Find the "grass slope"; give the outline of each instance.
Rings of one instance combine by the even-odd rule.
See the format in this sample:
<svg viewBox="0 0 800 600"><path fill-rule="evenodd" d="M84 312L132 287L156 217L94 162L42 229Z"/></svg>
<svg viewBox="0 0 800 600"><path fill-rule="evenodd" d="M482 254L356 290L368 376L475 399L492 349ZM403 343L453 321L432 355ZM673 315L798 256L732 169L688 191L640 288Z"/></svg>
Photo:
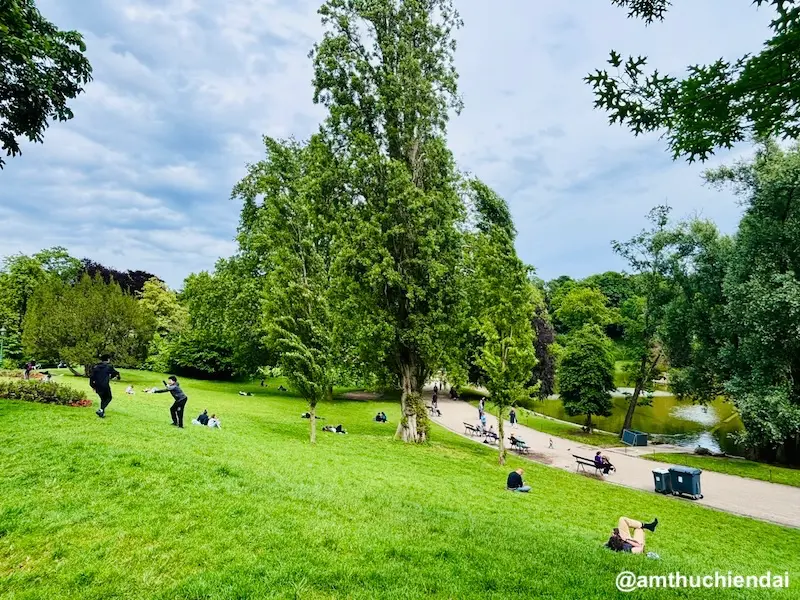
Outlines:
<svg viewBox="0 0 800 600"><path fill-rule="evenodd" d="M189 396L187 417L207 408L222 415L222 431L190 426L182 431L169 426L169 395L124 397L123 389L131 379L138 388L159 382L160 376L125 371L104 421L94 416L93 410L0 400L0 597L16 600L46 598L72 599L395 598L495 598L602 599L619 596L614 581L620 570L659 575L679 570L683 574L789 572L791 577L800 577L800 532L710 510L687 502L619 487L533 463L524 463L532 494L513 494L503 490L508 469L523 464L517 458L501 469L492 450L437 428L429 445L410 446L391 440L399 411L395 404L340 401L319 407L329 423L342 422L351 432L349 436L321 433L316 448L307 444L308 422L299 418L304 403L287 395L266 395L260 387L185 380L182 385ZM647 543L663 560L610 552L600 547L621 514L648 519L658 515L662 523ZM637 598L703 597L750 598L761 594L752 590L659 590L637 591ZM391 421L387 426L370 421L377 410L385 410ZM239 388L255 392L255 397L238 397ZM791 597L793 590L762 597ZM65 377L77 386L87 383Z"/></svg>
<svg viewBox="0 0 800 600"><path fill-rule="evenodd" d="M656 453L652 455L644 455L643 458L656 461L691 467L733 475L787 485L796 487L800 487L800 470L740 459L735 459L720 457L705 456L683 453Z"/></svg>

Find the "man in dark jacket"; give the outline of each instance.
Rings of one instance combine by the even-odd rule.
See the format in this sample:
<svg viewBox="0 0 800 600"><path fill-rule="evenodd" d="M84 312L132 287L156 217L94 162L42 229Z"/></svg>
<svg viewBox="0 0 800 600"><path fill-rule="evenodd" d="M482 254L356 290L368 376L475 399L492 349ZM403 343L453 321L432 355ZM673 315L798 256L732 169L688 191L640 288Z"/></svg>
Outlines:
<svg viewBox="0 0 800 600"><path fill-rule="evenodd" d="M174 401L170 409L172 420L172 425L183 429L183 416L186 403L188 399L186 395L181 389L175 376L170 376L167 382L163 382L166 386L162 389L153 389L151 393L163 393L167 392L171 393Z"/></svg>
<svg viewBox="0 0 800 600"><path fill-rule="evenodd" d="M522 476L524 472L522 468L518 468L510 473L507 480L507 489L512 491L521 492L530 492L531 488L532 487L524 485L523 481Z"/></svg>
<svg viewBox="0 0 800 600"><path fill-rule="evenodd" d="M106 408L112 399L112 394L110 386L110 380L114 378L120 379L120 375L110 363L110 355L102 355L101 362L94 366L90 375L90 386L97 394L101 403L100 408L96 413L100 418L104 418L104 413Z"/></svg>

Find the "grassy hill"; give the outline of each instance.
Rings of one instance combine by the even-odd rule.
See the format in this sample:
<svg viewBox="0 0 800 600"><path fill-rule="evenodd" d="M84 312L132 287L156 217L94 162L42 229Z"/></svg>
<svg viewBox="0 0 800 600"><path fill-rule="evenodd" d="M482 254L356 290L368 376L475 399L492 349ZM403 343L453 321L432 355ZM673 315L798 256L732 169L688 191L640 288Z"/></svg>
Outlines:
<svg viewBox="0 0 800 600"><path fill-rule="evenodd" d="M0 401L0 598L108 599L359 598L606 598L618 596L615 575L624 569L643 575L727 573L759 576L767 570L800 578L800 532L710 510L681 500L635 491L532 463L524 463L532 494L513 494L503 490L508 469L523 464L518 458L501 469L492 450L435 427L428 446L408 446L391 439L400 412L394 403L341 401L319 407L327 423L344 423L350 435L319 434L317 447L308 445L308 422L299 418L306 406L297 398L251 385L184 380L189 419L205 408L222 416L222 431L188 425L184 431L169 426L169 395L146 395L137 390L161 380L154 374L126 371L103 421L89 409ZM619 515L662 520L657 532L648 537L648 548L662 556L658 561L601 548ZM711 598L796 597L796 590L775 594L745 590L659 590L637 590L637 598L706 597ZM379 409L391 418L387 426L370 420ZM138 394L127 398L122 389L132 380ZM85 380L63 377L64 381L85 387ZM237 396L239 389L255 392L253 397Z"/></svg>

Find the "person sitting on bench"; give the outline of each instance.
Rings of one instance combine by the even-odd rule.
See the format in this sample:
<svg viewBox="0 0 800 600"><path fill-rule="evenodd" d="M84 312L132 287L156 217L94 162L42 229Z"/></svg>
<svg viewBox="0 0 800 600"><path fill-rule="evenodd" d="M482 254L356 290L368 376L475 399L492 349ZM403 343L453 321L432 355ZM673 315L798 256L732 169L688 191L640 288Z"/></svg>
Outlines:
<svg viewBox="0 0 800 600"><path fill-rule="evenodd" d="M625 517L620 517L617 528L614 528L611 536L606 544L606 547L617 552L628 552L638 554L644 553L645 541L644 529L654 532L658 522L657 517L652 523L645 523Z"/></svg>
<svg viewBox="0 0 800 600"><path fill-rule="evenodd" d="M524 471L521 467L510 473L507 480L507 490L526 493L531 491L531 487L524 485L522 477Z"/></svg>
<svg viewBox="0 0 800 600"><path fill-rule="evenodd" d="M602 470L604 475L608 475L609 471L616 470L614 466L610 462L606 456L602 455L600 451L597 451L595 456L594 461L596 468Z"/></svg>

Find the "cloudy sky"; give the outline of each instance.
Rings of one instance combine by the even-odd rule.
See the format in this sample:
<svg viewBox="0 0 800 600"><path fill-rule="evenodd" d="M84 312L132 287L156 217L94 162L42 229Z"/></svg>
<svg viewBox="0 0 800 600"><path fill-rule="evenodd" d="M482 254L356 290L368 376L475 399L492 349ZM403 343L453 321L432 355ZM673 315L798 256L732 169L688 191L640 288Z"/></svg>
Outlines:
<svg viewBox="0 0 800 600"><path fill-rule="evenodd" d="M248 164L262 157L261 135L306 137L316 129L323 112L311 102L311 65L306 53L321 34L316 10L322 0L37 0L42 13L60 27L84 32L95 79L74 105L75 119L49 128L43 145L23 145L23 156L8 160L0 176L0 256L58 245L113 267L150 270L177 288L189 272L212 268L216 258L232 254L239 207L228 196ZM649 56L661 71L681 73L686 65L757 51L768 34L769 11L755 9L749 0L676 0L667 22L646 27L606 0L545 1L541 0L458 0L465 27L459 33L457 63L466 110L450 126L450 143L462 169L480 176L509 200L519 231L518 250L545 280L565 273L577 277L624 266L610 249L610 239L626 239L645 226L644 215L653 205L668 202L678 217L699 213L731 232L741 212L733 196L704 187L698 177L705 167L672 161L656 135L635 138L622 128L607 126L606 115L592 108L593 96L581 77L604 62L610 49ZM735 157L748 153L747 147L736 149ZM733 156L719 155L712 165Z"/></svg>

